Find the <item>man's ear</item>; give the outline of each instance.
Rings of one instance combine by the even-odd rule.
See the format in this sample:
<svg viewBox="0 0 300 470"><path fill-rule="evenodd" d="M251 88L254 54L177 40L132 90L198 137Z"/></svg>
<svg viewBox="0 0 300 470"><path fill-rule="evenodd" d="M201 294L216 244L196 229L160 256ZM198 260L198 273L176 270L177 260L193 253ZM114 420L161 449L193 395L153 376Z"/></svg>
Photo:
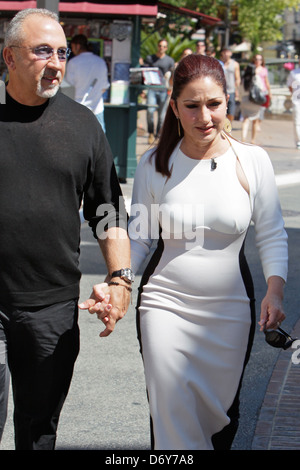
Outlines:
<svg viewBox="0 0 300 470"><path fill-rule="evenodd" d="M13 70L16 68L15 61L14 53L10 47L5 47L3 50L3 58L8 68L9 69Z"/></svg>

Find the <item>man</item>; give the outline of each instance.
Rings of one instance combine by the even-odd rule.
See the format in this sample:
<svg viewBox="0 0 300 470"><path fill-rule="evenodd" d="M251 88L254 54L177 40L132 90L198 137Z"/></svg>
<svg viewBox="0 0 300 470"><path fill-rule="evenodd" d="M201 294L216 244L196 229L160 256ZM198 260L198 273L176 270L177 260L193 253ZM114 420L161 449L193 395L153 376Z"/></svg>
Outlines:
<svg viewBox="0 0 300 470"><path fill-rule="evenodd" d="M298 150L300 150L300 60L299 65L295 69L290 72L287 80L287 84L290 91L292 95L293 117L294 127L295 145Z"/></svg>
<svg viewBox="0 0 300 470"><path fill-rule="evenodd" d="M75 87L75 100L80 103L83 104L93 111L105 131L104 111L103 94L109 87L108 75L106 62L101 57L97 56L92 52L88 50L88 41L86 36L80 34L73 37L71 41L71 49L74 56L68 63L66 74L66 78L67 82Z"/></svg>
<svg viewBox="0 0 300 470"><path fill-rule="evenodd" d="M0 241L0 396L2 408L0 412L0 436L3 430L6 411L4 407L7 400L7 365L11 372L14 402L15 445L17 450L54 449L59 415L68 391L76 358L79 350L78 305L80 273L78 267L80 232L79 207L84 196L84 214L99 241L106 262L110 280L115 283L104 290L104 285L96 286L90 299L96 298L103 303L99 317L106 326L100 336L108 336L113 330L116 323L126 312L130 298L130 272L117 272L130 266L130 253L126 227L127 217L109 146L99 123L91 111L58 91L64 75L68 51L65 35L55 14L43 9L21 10L12 20L6 32L3 54L10 75L6 90L6 104L0 106L1 155L0 160Z"/></svg>
<svg viewBox="0 0 300 470"><path fill-rule="evenodd" d="M210 45L206 48L206 55L211 57L215 58L216 54L216 52L214 46ZM217 59L218 61L222 66L222 67L224 71L224 64L221 60Z"/></svg>
<svg viewBox="0 0 300 470"><path fill-rule="evenodd" d="M206 55L206 45L204 41L197 41L196 46L196 54Z"/></svg>
<svg viewBox="0 0 300 470"><path fill-rule="evenodd" d="M232 58L232 54L231 50L227 48L222 48L220 58L224 65L225 79L226 77L227 92L229 96L228 104L227 117L231 123L234 119L235 113L235 105L236 101L239 101L239 89L241 81L240 74L240 67L238 63Z"/></svg>
<svg viewBox="0 0 300 470"><path fill-rule="evenodd" d="M170 78L175 64L173 58L172 58L166 54L168 47L168 43L165 39L161 39L158 43L158 49L156 54L148 55L144 61L144 65L148 67L158 67L161 73L162 86L148 89L147 100L147 122L149 138L148 136L148 143L151 144L155 141L155 136L158 136L159 132L164 120L168 103L168 89L167 78ZM158 118L156 133L154 133L154 114L156 105L158 106L157 110Z"/></svg>

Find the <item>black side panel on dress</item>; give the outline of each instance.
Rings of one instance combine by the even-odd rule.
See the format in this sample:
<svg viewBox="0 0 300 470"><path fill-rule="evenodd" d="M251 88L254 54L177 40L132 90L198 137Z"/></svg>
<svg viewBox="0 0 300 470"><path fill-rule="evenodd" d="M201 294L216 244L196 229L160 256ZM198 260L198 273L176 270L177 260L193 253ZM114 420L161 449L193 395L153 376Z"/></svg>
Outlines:
<svg viewBox="0 0 300 470"><path fill-rule="evenodd" d="M242 382L246 366L249 360L254 338L255 328L255 319L256 317L255 306L254 287L251 273L244 253L245 239L241 248L239 256L239 261L241 273L249 300L250 307L251 323L249 332L248 343L245 358L243 369L238 389L234 400L226 415L230 418L230 423L219 432L212 436L212 443L215 450L230 450L235 436L238 429L240 415L239 410L240 401L239 399Z"/></svg>
<svg viewBox="0 0 300 470"><path fill-rule="evenodd" d="M156 249L153 254L145 270L141 279L140 285L138 289L138 294L136 310L136 319L137 337L139 342L140 348L140 352L143 358L142 347L141 335L140 326L140 315L139 308L141 300L141 295L143 291L143 286L147 284L149 278L153 273L161 258L162 254L164 250L164 242L161 236L161 228L160 231L159 238ZM150 414L150 427L151 447L152 451L154 448L154 437L152 419ZM147 398L148 396L148 390L147 392Z"/></svg>

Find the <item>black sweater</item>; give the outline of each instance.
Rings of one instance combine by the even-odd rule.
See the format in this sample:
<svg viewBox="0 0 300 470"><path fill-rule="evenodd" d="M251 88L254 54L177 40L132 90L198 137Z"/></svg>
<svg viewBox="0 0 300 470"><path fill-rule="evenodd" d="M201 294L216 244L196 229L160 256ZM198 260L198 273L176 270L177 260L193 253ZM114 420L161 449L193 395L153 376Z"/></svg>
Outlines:
<svg viewBox="0 0 300 470"><path fill-rule="evenodd" d="M97 225L101 218L96 216L97 209L102 204L108 204L112 209L109 213L111 219L104 219L114 225L121 221L126 228L126 212L114 166L111 152L105 136L96 118L91 111L60 93L43 105L32 107L22 105L14 101L7 93L5 105L0 105L0 257L0 305L7 306L27 307L52 304L78 297L80 276L79 268L80 222L79 209L84 196L84 214L86 219L90 221L95 236L99 235ZM104 225L102 220L98 227Z"/></svg>

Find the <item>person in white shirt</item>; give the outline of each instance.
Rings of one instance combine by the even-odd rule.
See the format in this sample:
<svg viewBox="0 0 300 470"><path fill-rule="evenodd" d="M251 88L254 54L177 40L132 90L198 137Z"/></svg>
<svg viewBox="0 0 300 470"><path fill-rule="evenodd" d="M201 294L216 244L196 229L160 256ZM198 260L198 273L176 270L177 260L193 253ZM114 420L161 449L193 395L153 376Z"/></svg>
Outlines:
<svg viewBox="0 0 300 470"><path fill-rule="evenodd" d="M255 294L244 250L244 245L250 224L254 223L257 244L266 282L266 294L261 303L259 324L261 331L276 329L285 318L282 302L288 263L287 235L285 231L272 165L267 153L261 147L240 143L224 131L228 99L225 74L219 60L200 54L191 54L180 60L174 72L172 93L157 147L148 150L140 159L135 175L128 231L131 242L131 268L134 273L142 272L137 303L137 331L142 355L151 420L151 447L155 450L230 450L238 426L239 416L239 393L245 366L249 358L255 327Z"/></svg>
<svg viewBox="0 0 300 470"><path fill-rule="evenodd" d="M299 66L290 72L287 80L287 84L292 95L293 113L294 127L296 148L300 150L300 101L299 97L300 81L300 62Z"/></svg>
<svg viewBox="0 0 300 470"><path fill-rule="evenodd" d="M106 62L100 57L96 55L88 49L88 38L84 35L80 34L73 37L70 44L74 57L68 62L66 74L66 79L69 84L75 86L75 100L91 109L98 119L105 133L104 109L103 94L109 87L108 75Z"/></svg>

